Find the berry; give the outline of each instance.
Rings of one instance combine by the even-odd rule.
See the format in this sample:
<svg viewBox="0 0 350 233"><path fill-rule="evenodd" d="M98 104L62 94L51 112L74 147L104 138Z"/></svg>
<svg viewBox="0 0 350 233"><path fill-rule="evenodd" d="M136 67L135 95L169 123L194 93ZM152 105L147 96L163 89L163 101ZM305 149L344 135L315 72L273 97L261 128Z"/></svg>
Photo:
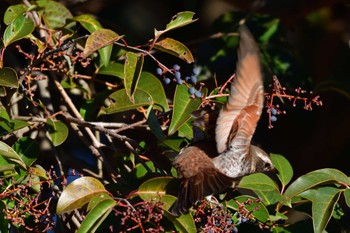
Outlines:
<svg viewBox="0 0 350 233"><path fill-rule="evenodd" d="M277 110L275 108L271 108L270 110L272 115L276 115L277 114Z"/></svg>
<svg viewBox="0 0 350 233"><path fill-rule="evenodd" d="M195 93L196 91L197 90L193 87L190 87L188 90L189 94L191 94L191 95Z"/></svg>
<svg viewBox="0 0 350 233"><path fill-rule="evenodd" d="M181 73L179 71L175 71L174 75L176 79L181 79Z"/></svg>
<svg viewBox="0 0 350 233"><path fill-rule="evenodd" d="M180 66L178 64L174 64L173 68L175 71L179 71L180 70Z"/></svg>
<svg viewBox="0 0 350 233"><path fill-rule="evenodd" d="M181 85L183 82L183 80L181 79L176 79L177 84Z"/></svg>
<svg viewBox="0 0 350 233"><path fill-rule="evenodd" d="M200 73L201 69L198 67L194 67L192 71L194 75L198 75Z"/></svg>
<svg viewBox="0 0 350 233"><path fill-rule="evenodd" d="M273 116L272 114L271 119L272 122L276 122L277 120L277 118L274 114Z"/></svg>
<svg viewBox="0 0 350 233"><path fill-rule="evenodd" d="M203 95L202 94L201 92L197 90L194 94L195 96L195 97L199 98Z"/></svg>
<svg viewBox="0 0 350 233"><path fill-rule="evenodd" d="M191 76L190 80L192 83L196 83L197 81L197 77L195 76Z"/></svg>
<svg viewBox="0 0 350 233"><path fill-rule="evenodd" d="M156 70L156 72L159 76L160 75L164 72L163 71L162 69L158 67Z"/></svg>
<svg viewBox="0 0 350 233"><path fill-rule="evenodd" d="M188 76L186 76L185 79L186 82L189 82L191 78Z"/></svg>
<svg viewBox="0 0 350 233"><path fill-rule="evenodd" d="M243 223L247 222L247 218L243 217L242 216L242 221L241 219L242 223Z"/></svg>
<svg viewBox="0 0 350 233"><path fill-rule="evenodd" d="M234 233L238 233L238 228L236 227L234 227L232 231Z"/></svg>
<svg viewBox="0 0 350 233"><path fill-rule="evenodd" d="M170 78L165 78L164 81L164 82L167 86L171 81Z"/></svg>

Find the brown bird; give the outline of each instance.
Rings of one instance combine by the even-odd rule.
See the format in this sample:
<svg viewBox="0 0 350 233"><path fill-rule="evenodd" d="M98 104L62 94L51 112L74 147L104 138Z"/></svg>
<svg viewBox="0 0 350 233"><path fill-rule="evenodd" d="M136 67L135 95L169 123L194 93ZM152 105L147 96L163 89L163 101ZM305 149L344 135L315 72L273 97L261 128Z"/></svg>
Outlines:
<svg viewBox="0 0 350 233"><path fill-rule="evenodd" d="M252 36L249 31L245 26L241 26L240 31L240 43L238 53L238 61L237 65L236 76L231 85L230 94L227 101L221 110L216 123L215 134L216 143L208 141L197 142L182 149L179 154L174 160L173 164L177 171L180 182L180 191L176 201L169 211L174 215L177 216L185 212L198 201L209 195L217 194L232 186L244 176L256 172L268 171L274 168L268 155L261 149L251 144L251 140L254 133L263 108L264 100L264 90L258 48Z"/></svg>

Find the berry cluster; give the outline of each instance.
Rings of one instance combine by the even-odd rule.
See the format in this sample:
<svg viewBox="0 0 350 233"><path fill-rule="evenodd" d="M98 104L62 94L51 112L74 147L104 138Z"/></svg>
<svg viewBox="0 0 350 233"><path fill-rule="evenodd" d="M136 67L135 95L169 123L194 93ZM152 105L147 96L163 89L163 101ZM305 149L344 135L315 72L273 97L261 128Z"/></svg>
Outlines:
<svg viewBox="0 0 350 233"><path fill-rule="evenodd" d="M192 96L197 98L201 98L202 95L200 89L198 90L193 86L188 85L190 84L195 85L197 82L197 78L201 71L199 67L193 67L191 76L187 76L183 79L182 80L182 75L180 71L181 67L177 64L175 64L172 69L169 70L174 73L170 73L174 76L173 77L172 79L168 77L165 74L169 71L167 70L163 70L163 69L159 67L156 69L156 73L163 76L163 81L165 85L168 85L172 81L176 82L179 85L184 84L188 87L188 91Z"/></svg>
<svg viewBox="0 0 350 233"><path fill-rule="evenodd" d="M318 106L322 106L322 101L320 100L320 96L308 97L303 97L308 92L299 87L295 89L295 94L286 94L286 88L281 85L277 77L273 75L273 84L268 85L272 88L271 93L265 93L266 101L267 112L269 116L269 128L273 128L272 122L277 122L277 115L282 114L286 114L286 111L280 110L280 106L274 103L274 100L276 97L280 99L283 104L284 100L285 99L292 102L293 107L296 107L297 102L304 102L304 109L311 111L313 110L312 106L314 105ZM310 90L309 95L311 96L314 94Z"/></svg>

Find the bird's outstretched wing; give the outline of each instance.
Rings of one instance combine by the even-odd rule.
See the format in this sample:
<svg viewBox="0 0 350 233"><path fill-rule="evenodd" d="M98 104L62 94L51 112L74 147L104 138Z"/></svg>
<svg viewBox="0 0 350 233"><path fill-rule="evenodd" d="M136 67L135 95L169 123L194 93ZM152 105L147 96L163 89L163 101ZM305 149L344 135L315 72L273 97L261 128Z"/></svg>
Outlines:
<svg viewBox="0 0 350 233"><path fill-rule="evenodd" d="M184 148L176 158L173 164L177 171L180 182L180 188L177 199L169 211L175 216L178 216L185 212L198 201L203 200L205 196L216 194L222 192L233 184L234 180L231 178L221 173L213 164L211 160L208 156L208 153L216 153L215 143L200 142L191 146Z"/></svg>
<svg viewBox="0 0 350 233"><path fill-rule="evenodd" d="M217 150L219 154L223 152L235 142L249 144L261 114L264 102L264 93L261 69L259 57L259 50L249 30L243 25L240 30L240 44L238 54L238 59L236 75L231 85L230 95L227 102L221 110L217 119L215 136L217 145ZM249 151L249 146L245 147L245 149ZM239 139L244 139L243 142Z"/></svg>

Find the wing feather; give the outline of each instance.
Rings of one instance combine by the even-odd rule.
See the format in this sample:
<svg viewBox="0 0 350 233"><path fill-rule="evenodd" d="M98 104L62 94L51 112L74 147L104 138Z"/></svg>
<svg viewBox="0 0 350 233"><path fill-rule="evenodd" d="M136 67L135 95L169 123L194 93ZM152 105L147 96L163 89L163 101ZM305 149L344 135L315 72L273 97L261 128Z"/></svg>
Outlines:
<svg viewBox="0 0 350 233"><path fill-rule="evenodd" d="M262 76L258 48L252 36L246 27L242 26L240 30L240 45L238 53L238 59L236 76L231 85L230 94L227 102L220 111L216 127L216 136L217 150L219 154L226 150L234 138L229 136L232 134L237 135L237 132L231 132L235 121L238 126L233 130L240 130L245 127L244 132L251 135L247 135L247 139L251 138L255 130L256 126L261 114L264 102L264 93ZM245 114L252 114L247 118L251 122L239 121L238 117L244 117ZM253 108L248 106L254 106Z"/></svg>

